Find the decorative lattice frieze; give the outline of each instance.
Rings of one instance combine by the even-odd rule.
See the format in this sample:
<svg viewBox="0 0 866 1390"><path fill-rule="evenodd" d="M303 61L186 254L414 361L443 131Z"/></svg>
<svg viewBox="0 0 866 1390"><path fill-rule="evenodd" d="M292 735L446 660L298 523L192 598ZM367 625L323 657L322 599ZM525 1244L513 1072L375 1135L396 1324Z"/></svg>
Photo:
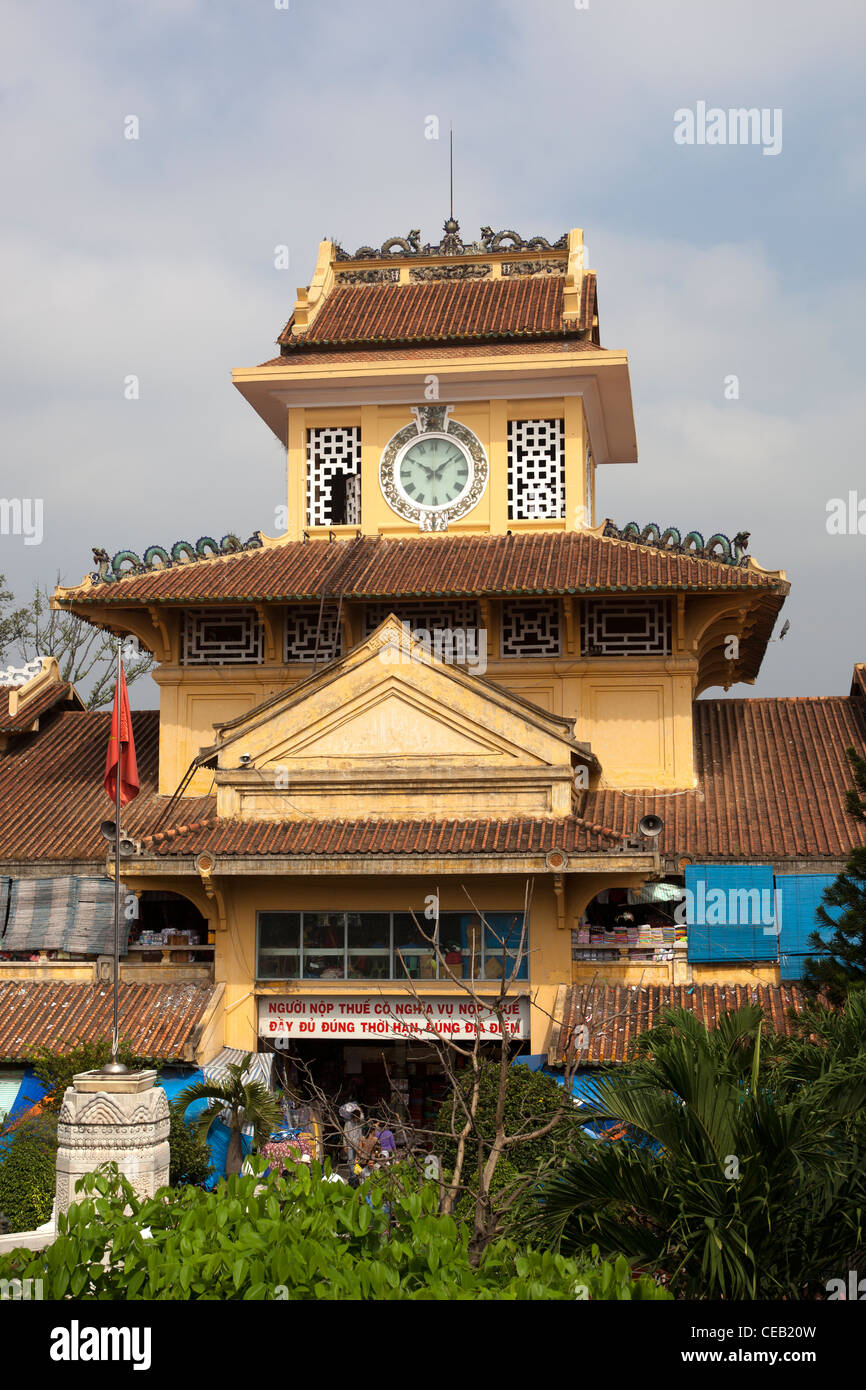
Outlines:
<svg viewBox="0 0 866 1390"><path fill-rule="evenodd" d="M360 484L361 438L360 427L316 427L307 431L307 524L311 526L360 523Z"/></svg>
<svg viewBox="0 0 866 1390"><path fill-rule="evenodd" d="M342 627L337 623L337 606L325 606L321 616L321 626L319 630L319 605L304 605L288 609L286 614L284 655L287 662L309 662L317 658L326 662L342 655Z"/></svg>
<svg viewBox="0 0 866 1390"><path fill-rule="evenodd" d="M613 600L586 600L583 605L581 629L582 655L587 656L648 655L664 655L670 653L671 641L670 603L665 599L647 598L623 601Z"/></svg>
<svg viewBox="0 0 866 1390"><path fill-rule="evenodd" d="M506 602L502 604L501 625L501 656L506 657L520 657L559 656L561 648L561 627L559 602L556 598Z"/></svg>
<svg viewBox="0 0 866 1390"><path fill-rule="evenodd" d="M263 640L262 625L253 609L217 610L190 609L185 612L183 625L182 656L184 664L209 664L260 663L263 658Z"/></svg>
<svg viewBox="0 0 866 1390"><path fill-rule="evenodd" d="M508 519L563 518L565 512L564 422L560 419L510 420L508 424Z"/></svg>
<svg viewBox="0 0 866 1390"><path fill-rule="evenodd" d="M392 611L400 621L408 623L413 630L424 629L429 632L436 630L477 630L479 626L479 610L477 602L470 600L457 600L428 605L385 602L367 605L365 612L365 637L369 636Z"/></svg>

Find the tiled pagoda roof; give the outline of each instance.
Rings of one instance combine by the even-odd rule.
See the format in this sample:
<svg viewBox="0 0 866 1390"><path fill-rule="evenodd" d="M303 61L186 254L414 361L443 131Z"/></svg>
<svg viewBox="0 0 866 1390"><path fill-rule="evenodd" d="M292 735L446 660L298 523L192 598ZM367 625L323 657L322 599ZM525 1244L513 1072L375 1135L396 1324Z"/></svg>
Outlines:
<svg viewBox="0 0 866 1390"><path fill-rule="evenodd" d="M763 570L754 564L734 565L586 532L526 532L502 536L423 536L401 539L368 536L333 542L322 540L276 542L228 556L219 556L126 576L115 582L83 583L80 587L58 590L55 596L63 606L268 602L309 600L341 587L345 599L490 595L597 594L658 590L710 593L733 590L762 591L780 603L790 588L782 573Z"/></svg>

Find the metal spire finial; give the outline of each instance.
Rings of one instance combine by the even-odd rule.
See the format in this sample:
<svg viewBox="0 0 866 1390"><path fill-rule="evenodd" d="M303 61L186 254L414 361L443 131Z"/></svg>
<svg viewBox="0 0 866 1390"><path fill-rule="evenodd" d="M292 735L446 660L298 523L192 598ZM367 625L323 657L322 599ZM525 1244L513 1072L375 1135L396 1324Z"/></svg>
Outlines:
<svg viewBox="0 0 866 1390"><path fill-rule="evenodd" d="M450 135L450 218L453 222L454 213L453 208L453 123L450 123L449 129Z"/></svg>

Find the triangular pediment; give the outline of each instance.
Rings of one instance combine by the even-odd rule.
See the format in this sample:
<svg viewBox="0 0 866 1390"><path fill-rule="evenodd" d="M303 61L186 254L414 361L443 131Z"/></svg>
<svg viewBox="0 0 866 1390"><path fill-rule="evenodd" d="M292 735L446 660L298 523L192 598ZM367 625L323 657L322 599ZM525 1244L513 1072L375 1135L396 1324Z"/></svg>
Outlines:
<svg viewBox="0 0 866 1390"><path fill-rule="evenodd" d="M291 691L274 698L239 719L219 727L217 786L224 813L271 817L298 814L329 814L349 802L355 814L374 814L399 803L408 812L427 815L440 810L502 814L503 805L515 813L553 809L552 783L570 783L572 763L585 760L566 722L460 668L446 662L414 640L403 624L391 616L361 645Z"/></svg>

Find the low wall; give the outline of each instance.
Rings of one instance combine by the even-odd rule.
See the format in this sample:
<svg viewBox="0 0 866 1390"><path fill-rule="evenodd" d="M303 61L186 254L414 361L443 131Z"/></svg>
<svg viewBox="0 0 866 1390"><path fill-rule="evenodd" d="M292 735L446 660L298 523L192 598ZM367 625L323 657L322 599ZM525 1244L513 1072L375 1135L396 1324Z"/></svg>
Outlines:
<svg viewBox="0 0 866 1390"><path fill-rule="evenodd" d="M5 1235L0 1235L0 1256L5 1255L18 1248L25 1248L32 1251L39 1251L52 1243L56 1239L57 1233L55 1228L46 1231L22 1232Z"/></svg>

